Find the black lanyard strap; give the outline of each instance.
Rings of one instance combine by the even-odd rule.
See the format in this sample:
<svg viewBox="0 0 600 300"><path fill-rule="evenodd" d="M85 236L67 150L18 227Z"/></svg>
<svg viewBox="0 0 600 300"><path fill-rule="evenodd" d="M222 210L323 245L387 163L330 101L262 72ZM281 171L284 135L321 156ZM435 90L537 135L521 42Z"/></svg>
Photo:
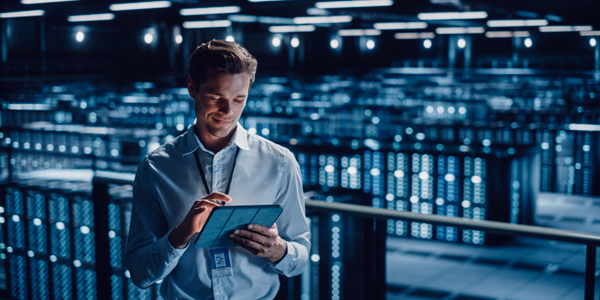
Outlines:
<svg viewBox="0 0 600 300"><path fill-rule="evenodd" d="M211 190L208 185L207 182L199 157L200 148L198 148L195 154L196 163L204 185L206 191L208 196L211 192ZM240 149L241 148L237 147L230 178L226 188L225 194L229 194L231 183L232 182L235 168Z"/></svg>

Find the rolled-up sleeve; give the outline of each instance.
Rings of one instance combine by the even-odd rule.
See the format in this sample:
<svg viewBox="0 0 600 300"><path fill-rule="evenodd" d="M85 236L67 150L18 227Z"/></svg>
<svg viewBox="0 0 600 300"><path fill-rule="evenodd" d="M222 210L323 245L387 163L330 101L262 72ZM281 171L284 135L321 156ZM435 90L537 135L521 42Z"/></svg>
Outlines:
<svg viewBox="0 0 600 300"><path fill-rule="evenodd" d="M133 186L133 203L130 230L124 259L134 284L139 287L146 288L168 275L175 267L189 245L182 249L175 249L168 240L170 232L167 221L158 201L148 189L152 176L149 159L147 157L138 168Z"/></svg>
<svg viewBox="0 0 600 300"><path fill-rule="evenodd" d="M298 275L302 273L308 262L308 256L310 249L310 233L308 224L305 214L305 205L300 168L293 154L288 149L282 166L281 179L275 203L282 205L283 211L277 222L279 234L287 242L287 252L283 259L277 263L269 263L272 268L278 273L289 277Z"/></svg>

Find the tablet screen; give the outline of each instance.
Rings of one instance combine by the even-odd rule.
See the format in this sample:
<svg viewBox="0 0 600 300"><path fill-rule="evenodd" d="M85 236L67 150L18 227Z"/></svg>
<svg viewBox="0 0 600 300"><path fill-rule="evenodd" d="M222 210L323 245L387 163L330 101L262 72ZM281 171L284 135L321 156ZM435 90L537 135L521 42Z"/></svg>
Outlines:
<svg viewBox="0 0 600 300"><path fill-rule="evenodd" d="M248 224L259 224L270 228L280 215L282 211L281 205L254 205L250 206L220 206L213 209L205 225L195 241L195 248L229 247L238 245L230 241L229 234L237 229L246 229Z"/></svg>

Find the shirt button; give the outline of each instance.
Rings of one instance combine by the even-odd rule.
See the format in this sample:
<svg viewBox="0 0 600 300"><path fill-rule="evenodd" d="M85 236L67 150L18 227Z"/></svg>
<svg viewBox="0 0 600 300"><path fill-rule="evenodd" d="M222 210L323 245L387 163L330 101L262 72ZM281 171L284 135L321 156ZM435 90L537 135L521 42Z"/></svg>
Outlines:
<svg viewBox="0 0 600 300"><path fill-rule="evenodd" d="M215 293L216 295L220 295L221 293L221 291L220 290L216 290Z"/></svg>

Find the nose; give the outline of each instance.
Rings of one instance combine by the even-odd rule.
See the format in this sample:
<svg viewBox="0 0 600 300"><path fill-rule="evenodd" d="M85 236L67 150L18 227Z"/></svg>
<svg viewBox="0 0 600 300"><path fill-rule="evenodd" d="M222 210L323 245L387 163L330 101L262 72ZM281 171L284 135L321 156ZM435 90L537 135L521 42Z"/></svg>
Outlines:
<svg viewBox="0 0 600 300"><path fill-rule="evenodd" d="M229 116L233 114L231 107L232 107L232 101L234 100L227 100L225 101L220 101L219 104L219 109L218 109L220 113L226 116Z"/></svg>

